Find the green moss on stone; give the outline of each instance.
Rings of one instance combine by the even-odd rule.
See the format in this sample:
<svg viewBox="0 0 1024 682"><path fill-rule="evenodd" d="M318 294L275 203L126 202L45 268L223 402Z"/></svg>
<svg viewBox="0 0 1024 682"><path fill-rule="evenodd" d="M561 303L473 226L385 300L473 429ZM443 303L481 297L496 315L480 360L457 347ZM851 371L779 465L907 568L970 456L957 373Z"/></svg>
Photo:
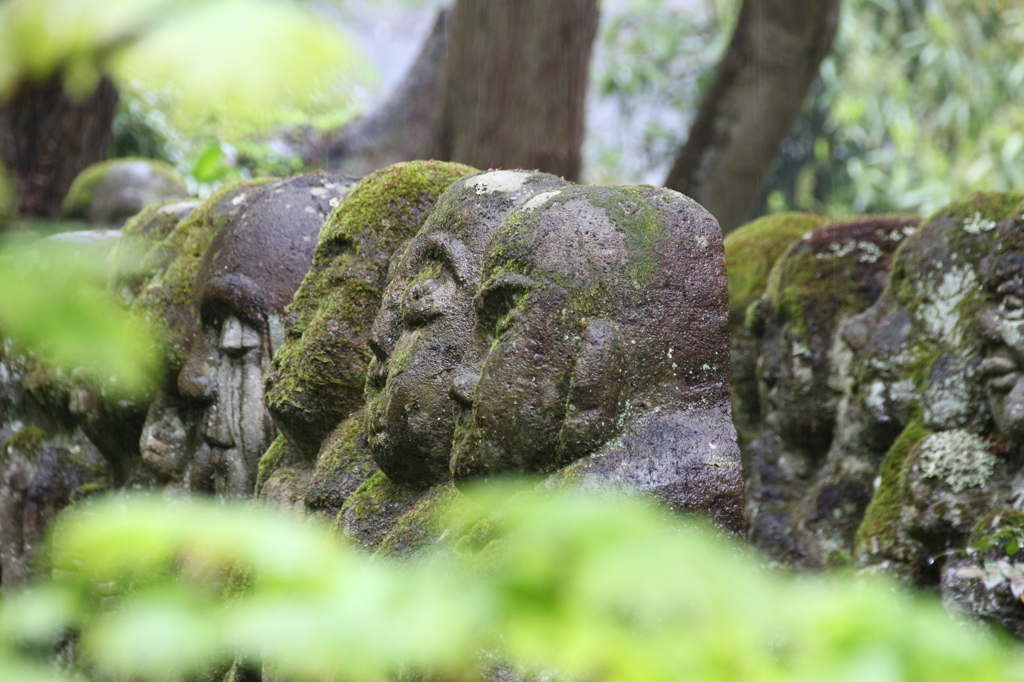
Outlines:
<svg viewBox="0 0 1024 682"><path fill-rule="evenodd" d="M19 429L9 436L3 443L3 447L0 451L0 461L15 452L21 455L34 455L36 451L47 437L46 432L42 429L35 427L27 427Z"/></svg>
<svg viewBox="0 0 1024 682"><path fill-rule="evenodd" d="M357 258L377 261L383 252L385 262L398 247L414 235L432 210L437 200L453 182L479 171L463 164L433 161L413 161L391 165L370 174L357 183L329 217L321 230L310 273L297 291L291 306L291 316L296 334L302 332L333 288L332 267L341 250L351 249Z"/></svg>
<svg viewBox="0 0 1024 682"><path fill-rule="evenodd" d="M608 217L625 238L630 281L637 287L643 287L649 284L655 276L658 258L656 244L666 233L666 227L662 218L651 205L652 194L659 191L648 185L629 187L615 187L613 191L606 194L595 194L590 199L591 203L602 208Z"/></svg>
<svg viewBox="0 0 1024 682"><path fill-rule="evenodd" d="M410 509L397 519L384 537L378 552L379 554L392 555L405 553L423 546L442 535L445 528L445 522L450 516L451 507L460 496L453 483L449 482L442 485L436 486Z"/></svg>
<svg viewBox="0 0 1024 682"><path fill-rule="evenodd" d="M261 457L258 463L255 493L258 497L262 489L273 473L279 469L290 457L292 450L286 439L283 435L278 435Z"/></svg>
<svg viewBox="0 0 1024 682"><path fill-rule="evenodd" d="M900 515L907 498L906 481L908 457L912 450L932 433L925 427L921 416L914 416L888 451L879 470L880 482L867 508L863 519L856 533L855 542L858 554L883 552L900 542Z"/></svg>
<svg viewBox="0 0 1024 682"><path fill-rule="evenodd" d="M342 422L324 443L314 469L313 477L305 497L307 508L314 510L328 509L337 512L352 493L364 482L371 478L378 470L363 439L363 433L366 427L365 412L361 410Z"/></svg>
<svg viewBox="0 0 1024 682"><path fill-rule="evenodd" d="M734 328L741 323L750 304L764 293L772 267L791 245L807 233L825 224L828 218L806 213L788 212L766 216L745 225L727 235L724 241L730 304L730 323Z"/></svg>
<svg viewBox="0 0 1024 682"><path fill-rule="evenodd" d="M275 180L271 178L242 181L219 189L176 226L155 248L166 248L175 256L163 272L156 276L132 303L132 310L143 316L154 331L154 338L160 339L160 351L167 368L172 371L181 367L186 359L191 336L198 328L198 314L193 301L192 287L205 252L217 231L223 226L248 194Z"/></svg>
<svg viewBox="0 0 1024 682"><path fill-rule="evenodd" d="M976 218L980 221L991 221L998 222L1015 213L1024 201L1024 194L1014 193L1001 193L977 191L958 201L944 207L930 217L927 222L931 222L939 217L946 216L969 226Z"/></svg>
<svg viewBox="0 0 1024 682"><path fill-rule="evenodd" d="M363 483L348 499L345 504L345 510L349 511L358 522L371 518L393 496L400 491L400 487L389 479L382 471L378 471Z"/></svg>
<svg viewBox="0 0 1024 682"><path fill-rule="evenodd" d="M364 339L380 305L392 254L401 249L418 231L445 190L454 182L478 171L466 165L431 161L417 161L391 165L360 180L332 213L321 230L311 267L297 291L290 306L288 340L275 354L273 386L265 398L270 409L296 408L315 418L324 418L328 423L360 407L366 370L371 354Z"/></svg>
<svg viewBox="0 0 1024 682"><path fill-rule="evenodd" d="M84 169L73 181L62 204L62 211L64 215L72 218L85 216L87 210L93 201L96 188L102 183L112 168L125 163L136 162L146 163L156 173L162 175L173 184L180 186L183 195L187 196L188 192L187 187L175 170L169 163L153 159L137 157L123 157L111 159L93 164Z"/></svg>

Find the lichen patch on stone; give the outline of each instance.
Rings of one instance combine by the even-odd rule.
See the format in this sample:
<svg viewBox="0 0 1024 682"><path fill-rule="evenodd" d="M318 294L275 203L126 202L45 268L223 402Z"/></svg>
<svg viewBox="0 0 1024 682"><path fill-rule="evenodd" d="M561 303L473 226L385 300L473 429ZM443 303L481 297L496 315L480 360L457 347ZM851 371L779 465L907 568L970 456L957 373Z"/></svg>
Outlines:
<svg viewBox="0 0 1024 682"><path fill-rule="evenodd" d="M560 194L560 190L554 190L539 193L527 201L523 206L523 210L532 211L538 208L554 196Z"/></svg>
<svg viewBox="0 0 1024 682"><path fill-rule="evenodd" d="M955 492L959 492L967 488L983 486L988 480L995 465L995 457L984 440L978 436L963 429L957 429L933 434L923 441L920 447L919 464L923 478L941 479Z"/></svg>
<svg viewBox="0 0 1024 682"><path fill-rule="evenodd" d="M489 194L499 192L512 192L521 188L530 176L528 172L520 171L499 170L485 173L466 179L467 184L476 188L476 194Z"/></svg>

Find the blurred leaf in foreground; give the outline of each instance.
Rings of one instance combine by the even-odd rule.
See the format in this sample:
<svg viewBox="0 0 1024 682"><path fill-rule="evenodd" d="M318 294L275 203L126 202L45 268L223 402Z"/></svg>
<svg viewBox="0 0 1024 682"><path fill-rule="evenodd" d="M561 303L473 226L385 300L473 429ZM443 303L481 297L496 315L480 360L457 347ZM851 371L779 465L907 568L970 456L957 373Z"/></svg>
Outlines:
<svg viewBox="0 0 1024 682"><path fill-rule="evenodd" d="M46 364L65 371L80 370L107 390L126 395L143 388L154 374L156 365L148 332L142 322L133 318L114 301L106 291L107 268L105 240L98 234L92 244L69 242L75 232L54 240L7 240L0 243L0 336L10 339L18 350L33 352Z"/></svg>
<svg viewBox="0 0 1024 682"><path fill-rule="evenodd" d="M474 528L476 543L450 538L434 551L400 562L368 557L342 543L325 528L293 514L247 505L115 497L85 505L62 519L52 541L53 581L7 599L0 614L0 648L14 641L41 641L69 625L79 630L83 668L99 675L146 680L172 680L241 658L271 668L282 678L372 680L413 673L469 680L494 663L562 679L639 680L901 680L1021 680L1024 664L1019 643L954 622L934 599L909 594L888 583L849 577L798 577L762 570L753 552L701 525L635 501L561 494L522 494L490 506L486 490L467 503L450 528Z"/></svg>
<svg viewBox="0 0 1024 682"><path fill-rule="evenodd" d="M103 74L111 74L122 87L134 82L159 90L174 90L182 115L201 117L214 116L252 125L264 118L263 111L283 102L302 102L318 96L341 76L360 75L368 69L349 39L293 4L251 0L9 0L0 6L0 100L21 79L42 79L62 71L68 91L87 95Z"/></svg>

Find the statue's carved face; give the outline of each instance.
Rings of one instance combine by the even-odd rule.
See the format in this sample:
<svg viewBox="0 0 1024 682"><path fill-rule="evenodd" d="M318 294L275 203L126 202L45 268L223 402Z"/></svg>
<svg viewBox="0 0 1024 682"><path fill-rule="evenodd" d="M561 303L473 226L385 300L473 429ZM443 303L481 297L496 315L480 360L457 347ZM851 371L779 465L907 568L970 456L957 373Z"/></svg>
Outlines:
<svg viewBox="0 0 1024 682"><path fill-rule="evenodd" d="M177 409L151 410L142 443L144 464L159 480L184 483L186 489L208 491L233 497L253 494L258 460L276 435L275 426L263 403L263 376L284 336L281 317L310 264L320 228L332 208L331 199L341 200L347 186L321 174L308 174L263 185L251 193L237 195L238 208L217 231L205 253L192 284L192 298L201 318L201 332L191 342L188 357L176 380L182 403ZM178 436L185 434L184 457ZM182 420L180 429L174 419Z"/></svg>
<svg viewBox="0 0 1024 682"><path fill-rule="evenodd" d="M513 471L548 471L562 463L557 454L559 432L565 420L572 362L580 347L581 339L578 324L564 315L569 299L567 291L552 283L539 283L519 273L491 273L485 277L478 300L477 315L477 332L485 342L486 354L478 368L468 367L459 372L452 389L463 407L458 419L461 429L453 450L451 467L456 478L493 475Z"/></svg>
<svg viewBox="0 0 1024 682"><path fill-rule="evenodd" d="M474 300L480 281L479 272L484 250L497 226L515 207L539 191L567 183L550 175L518 171L495 171L473 176L453 184L441 199L433 215L405 251L395 277L388 286L372 332L371 347L375 356L371 363L366 387L369 445L375 460L392 480L415 485L430 485L449 477L455 408L450 388L467 353L484 341L474 338Z"/></svg>
<svg viewBox="0 0 1024 682"><path fill-rule="evenodd" d="M193 481L200 486L199 479L208 478L208 490L226 495L242 496L251 494L254 487L256 467L260 457L276 435L274 424L263 404L263 377L273 356L272 326L280 330L281 323L275 314L264 324L256 323L230 307L222 305L204 316L202 337L195 342L190 356L178 378L179 392L203 405L199 428L202 442L195 456Z"/></svg>
<svg viewBox="0 0 1024 682"><path fill-rule="evenodd" d="M475 345L454 377L452 391L460 403L451 467L455 480L507 473L549 473L596 451L635 419L687 407L727 404L727 321L724 268L719 227L703 209L685 197L669 190L588 186L564 188L534 196L508 217L492 239L485 256L480 293L476 299Z"/></svg>
<svg viewBox="0 0 1024 682"><path fill-rule="evenodd" d="M997 278L994 283L995 299L982 313L980 323L989 345L979 369L984 378L989 407L998 430L1008 439L1018 442L1024 442L1024 258L1014 255L1002 259L999 264Z"/></svg>
<svg viewBox="0 0 1024 682"><path fill-rule="evenodd" d="M388 289L374 326L370 344L375 356L370 365L366 389L369 426L369 445L376 459L394 480L422 483L436 482L447 477L453 428L453 405L448 389L454 372L471 341L476 273L469 263L463 242L447 233L417 236L404 254L400 274Z"/></svg>

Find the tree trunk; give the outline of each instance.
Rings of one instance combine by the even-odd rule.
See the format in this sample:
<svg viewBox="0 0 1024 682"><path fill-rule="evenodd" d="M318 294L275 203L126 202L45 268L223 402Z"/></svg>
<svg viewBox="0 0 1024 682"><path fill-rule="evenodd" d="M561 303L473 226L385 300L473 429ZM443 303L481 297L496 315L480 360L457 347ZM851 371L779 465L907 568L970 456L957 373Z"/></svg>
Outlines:
<svg viewBox="0 0 1024 682"><path fill-rule="evenodd" d="M0 156L13 183L17 198L17 216L38 218L58 218L61 213L61 204L75 176L89 165L106 158L112 134L112 124L118 100L118 93L111 80L103 78L91 94L81 99L74 99L63 91L63 74L57 73L47 80L37 82L23 81L0 110Z"/></svg>
<svg viewBox="0 0 1024 682"><path fill-rule="evenodd" d="M730 45L717 66L714 82L701 104L687 140L664 184L697 200L716 217L725 233L747 221L764 177L777 153L778 148L798 117L805 98L834 39L837 28L841 0L744 0Z"/></svg>
<svg viewBox="0 0 1024 682"><path fill-rule="evenodd" d="M409 71L388 98L373 110L340 128L314 137L302 152L303 161L309 166L360 176L396 162L427 158L433 149L432 120L436 105L447 46L449 9L441 9L432 29Z"/></svg>
<svg viewBox="0 0 1024 682"><path fill-rule="evenodd" d="M537 169L576 181L580 174L585 98L590 57L598 23L598 0L457 0L452 12L443 88L435 120L435 157L465 163L481 168L491 167Z"/></svg>

